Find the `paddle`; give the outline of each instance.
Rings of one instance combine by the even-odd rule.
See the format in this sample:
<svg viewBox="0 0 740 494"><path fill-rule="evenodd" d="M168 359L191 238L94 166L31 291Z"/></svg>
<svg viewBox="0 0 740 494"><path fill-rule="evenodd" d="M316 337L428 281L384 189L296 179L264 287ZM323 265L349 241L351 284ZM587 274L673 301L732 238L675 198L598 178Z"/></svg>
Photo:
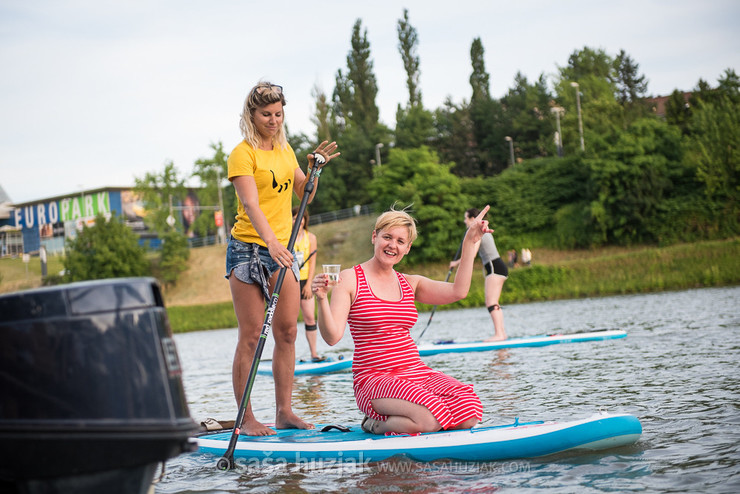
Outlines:
<svg viewBox="0 0 740 494"><path fill-rule="evenodd" d="M243 395L239 406L239 410L227 449L222 457L217 461L217 469L224 471L234 468L234 453L238 439L239 429L244 418L254 382L267 336L271 328L274 313L288 266L283 266L279 271L278 277L269 303L267 307L264 321ZM320 165L325 163L326 159L318 153L314 153L314 163L309 175L309 180L305 187L303 196L296 215L297 219L303 217L309 198L314 188L314 184ZM287 247L289 251L293 249L300 225L300 221L295 221Z"/></svg>
<svg viewBox="0 0 740 494"><path fill-rule="evenodd" d="M436 311L437 306L435 305L432 310L428 322L426 326L417 339L415 343L418 345L419 342L430 325L432 321L434 315ZM462 245L462 240L460 245L452 261L456 261L459 257L461 253ZM448 271L444 281L448 282L454 268L450 267Z"/></svg>
<svg viewBox="0 0 740 494"><path fill-rule="evenodd" d="M317 251L316 249L314 250L313 250L305 260L300 264L299 269L300 270L310 259Z"/></svg>

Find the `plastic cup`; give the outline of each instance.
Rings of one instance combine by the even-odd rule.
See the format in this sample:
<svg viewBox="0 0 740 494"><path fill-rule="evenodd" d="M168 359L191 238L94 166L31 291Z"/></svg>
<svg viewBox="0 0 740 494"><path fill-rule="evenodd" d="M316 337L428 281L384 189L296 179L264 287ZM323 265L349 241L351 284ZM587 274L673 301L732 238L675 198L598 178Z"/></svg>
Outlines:
<svg viewBox="0 0 740 494"><path fill-rule="evenodd" d="M337 284L339 280L340 266L339 264L322 264L323 271L327 276L328 281L332 285Z"/></svg>

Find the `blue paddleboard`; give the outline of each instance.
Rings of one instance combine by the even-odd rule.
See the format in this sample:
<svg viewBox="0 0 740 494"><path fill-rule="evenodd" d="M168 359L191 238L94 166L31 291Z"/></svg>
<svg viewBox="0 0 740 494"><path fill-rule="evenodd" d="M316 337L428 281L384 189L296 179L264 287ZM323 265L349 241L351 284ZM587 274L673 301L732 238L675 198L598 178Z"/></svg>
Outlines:
<svg viewBox="0 0 740 494"><path fill-rule="evenodd" d="M560 333L516 338L511 338L501 341L488 342L484 341L457 342L453 341L442 341L418 346L420 356L426 356L444 353L458 353L487 351L506 348L533 347L544 346L556 344L594 341L624 338L628 334L622 330L600 330L598 331L564 334Z"/></svg>
<svg viewBox="0 0 740 494"><path fill-rule="evenodd" d="M444 353L458 353L487 351L507 348L534 347L565 343L585 342L624 338L628 335L624 330L598 330L596 331L582 332L565 334L559 333L524 337L510 338L506 340L493 342L477 341L460 342L450 341L443 341L418 346L420 355L427 356ZM341 356L336 359L330 357L325 361L317 363L300 361L296 362L294 375L308 374L320 374L348 370L352 368L352 358L343 358ZM271 361L261 361L258 370L258 374L272 375Z"/></svg>
<svg viewBox="0 0 740 494"><path fill-rule="evenodd" d="M311 374L321 374L351 369L352 363L352 358L344 358L341 355L337 357L328 357L324 360L320 362L315 362L300 360L296 361L294 375ZM272 375L272 360L262 360L258 367L258 374L267 375Z"/></svg>
<svg viewBox="0 0 740 494"><path fill-rule="evenodd" d="M468 430L435 432L416 435L390 436L375 435L363 432L358 425L351 426L349 433L334 429L323 431L319 425L313 430L280 429L273 436L239 436L234 453L234 461L274 461L300 464L314 460L363 463L375 462L396 456L405 456L418 461L432 461L442 459L454 459L468 461L488 461L538 457L573 450L599 450L634 444L642 433L641 423L635 416L624 414L610 414L602 412L584 419L561 422L531 422L506 425L477 427ZM222 457L228 447L231 434L230 430L226 432L204 433L196 438L199 453Z"/></svg>

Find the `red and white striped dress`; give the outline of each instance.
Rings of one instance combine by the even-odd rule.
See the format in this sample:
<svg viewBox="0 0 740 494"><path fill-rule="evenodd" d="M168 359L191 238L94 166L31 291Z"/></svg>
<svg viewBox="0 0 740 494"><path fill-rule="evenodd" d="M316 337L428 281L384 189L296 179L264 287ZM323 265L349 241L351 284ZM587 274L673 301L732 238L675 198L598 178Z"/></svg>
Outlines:
<svg viewBox="0 0 740 494"><path fill-rule="evenodd" d="M420 358L418 350L409 332L419 317L414 302L414 292L404 275L395 271L402 293L400 301L386 301L375 296L368 284L361 266L354 266L357 281L356 296L349 313L348 320L355 347L353 362L354 392L358 407L369 417L384 421L388 417L375 412L370 401L377 398L394 398L406 400L427 407L444 429L454 427L473 417L480 419L482 415L482 405L472 386L463 384L451 377L427 367Z"/></svg>

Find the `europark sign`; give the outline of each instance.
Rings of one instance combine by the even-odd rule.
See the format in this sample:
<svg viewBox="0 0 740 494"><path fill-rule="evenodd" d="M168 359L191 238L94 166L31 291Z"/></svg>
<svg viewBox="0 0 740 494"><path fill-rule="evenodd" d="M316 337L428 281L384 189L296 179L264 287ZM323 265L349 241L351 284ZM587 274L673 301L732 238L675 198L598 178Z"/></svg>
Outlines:
<svg viewBox="0 0 740 494"><path fill-rule="evenodd" d="M81 196L74 196L56 200L18 207L14 208L15 226L27 229L38 227L48 224L62 223L94 217L100 214L107 215L111 214L111 209L108 191L104 191Z"/></svg>

